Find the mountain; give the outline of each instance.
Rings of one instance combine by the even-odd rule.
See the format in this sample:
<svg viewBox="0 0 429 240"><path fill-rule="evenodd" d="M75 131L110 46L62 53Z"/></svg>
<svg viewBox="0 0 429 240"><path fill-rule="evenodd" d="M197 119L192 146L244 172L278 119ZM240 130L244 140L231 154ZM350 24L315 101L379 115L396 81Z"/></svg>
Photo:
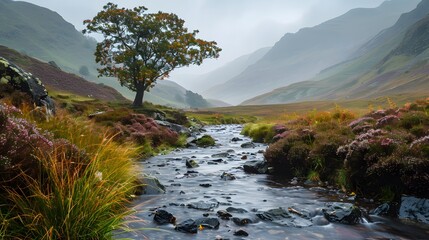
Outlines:
<svg viewBox="0 0 429 240"><path fill-rule="evenodd" d="M222 84L232 78L236 76L246 69L249 66L255 63L263 57L270 49L269 47L265 48L262 48L252 53L241 56L212 71L205 74L199 75L182 75L177 77L184 80L181 81L181 83L191 90L204 93L207 90L217 85Z"/></svg>
<svg viewBox="0 0 429 240"><path fill-rule="evenodd" d="M418 4L418 0L392 0L385 2L376 8L360 8L351 10L343 15L323 23L314 27L302 29L296 33L288 33L274 45L267 54L240 74L221 85L212 88L206 92L205 97L221 99L230 103L237 104L247 99L282 86L312 78L322 70L328 67L349 59L356 50L382 30L394 24L402 13L412 10ZM243 86L246 86L246 91L243 91Z"/></svg>
<svg viewBox="0 0 429 240"><path fill-rule="evenodd" d="M310 100L349 99L369 98L397 94L413 94L418 95L428 91L429 83L427 75L429 68L428 64L429 56L429 38L428 33L429 21L428 17L429 11L429 0L423 0L413 11L403 14L393 26L381 32L354 53L355 58L324 70L316 77L309 81L302 82L290 85L259 96L244 102L244 105L285 103Z"/></svg>
<svg viewBox="0 0 429 240"><path fill-rule="evenodd" d="M17 65L26 71L31 73L42 81L45 86L51 91L53 90L61 92L67 92L82 96L90 96L93 98L109 101L122 101L126 100L122 95L113 88L100 84L89 82L82 78L74 74L63 72L57 67L33 58L6 47L0 45L0 56L3 57Z"/></svg>
<svg viewBox="0 0 429 240"><path fill-rule="evenodd" d="M90 81L110 86L118 90L121 94L132 100L135 94L129 90L121 87L116 79L112 78L97 78L97 66L94 55L96 44L95 39L87 37L75 29L73 25L67 22L57 13L45 8L25 2L6 0L0 0L0 44L29 56L33 57L52 64L67 72L79 75ZM176 95L181 95L181 99L185 99L186 90L176 84L159 81L155 88L148 94L146 100L159 104L164 104L176 107L190 107L186 102L177 101Z"/></svg>

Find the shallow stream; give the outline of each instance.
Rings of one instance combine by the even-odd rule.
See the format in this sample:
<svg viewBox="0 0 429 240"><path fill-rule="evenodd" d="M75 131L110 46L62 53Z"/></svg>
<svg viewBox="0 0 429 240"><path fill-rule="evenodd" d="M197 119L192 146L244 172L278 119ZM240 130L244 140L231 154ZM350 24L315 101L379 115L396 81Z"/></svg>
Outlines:
<svg viewBox="0 0 429 240"><path fill-rule="evenodd" d="M337 190L297 184L293 185L289 182L277 180L268 175L247 174L243 170L243 165L248 161L263 159L262 151L266 149L266 145L258 144L253 148L242 148L240 145L251 140L240 135L241 125L207 126L207 133L216 139L217 146L211 148L183 149L177 150L167 155L155 156L143 162L145 173L156 177L166 188L166 193L158 195L143 195L133 202L136 213L128 219L130 228L135 230L116 236L120 238L143 239L266 239L272 240L283 239L345 239L349 240L358 239L429 239L429 227L376 216L368 216L361 219L360 223L353 225L328 222L321 211L328 203L337 202L354 202L347 196L342 196ZM154 213L158 209L165 210L174 215L178 224L189 219L194 220L205 217L218 219L220 224L218 229L201 228L196 234L177 232L173 224L159 225L153 221ZM265 211L280 208L284 209L291 214L286 216L284 220L278 219L273 222L257 216ZM222 219L216 212L228 209L232 216L230 220ZM200 167L189 169L186 165L186 160L192 159L198 163ZM247 237L233 235L239 228L248 233ZM231 174L235 179L220 179L224 173ZM239 138L243 141L230 141L234 138ZM222 157L212 155L224 153ZM232 217L236 217L234 222Z"/></svg>

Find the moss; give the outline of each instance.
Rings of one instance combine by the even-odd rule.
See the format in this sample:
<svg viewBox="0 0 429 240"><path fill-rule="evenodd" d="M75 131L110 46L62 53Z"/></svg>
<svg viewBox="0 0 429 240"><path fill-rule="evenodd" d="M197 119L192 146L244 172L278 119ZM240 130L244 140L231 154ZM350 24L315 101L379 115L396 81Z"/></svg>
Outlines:
<svg viewBox="0 0 429 240"><path fill-rule="evenodd" d="M215 139L209 135L204 135L203 137L199 138L196 142L197 146L200 147L205 147L203 148L213 146L215 145Z"/></svg>

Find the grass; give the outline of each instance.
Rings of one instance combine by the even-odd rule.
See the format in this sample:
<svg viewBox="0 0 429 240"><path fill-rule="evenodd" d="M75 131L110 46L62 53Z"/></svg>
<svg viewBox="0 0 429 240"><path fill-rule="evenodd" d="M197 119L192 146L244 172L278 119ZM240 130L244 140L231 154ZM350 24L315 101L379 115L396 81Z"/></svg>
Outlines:
<svg viewBox="0 0 429 240"><path fill-rule="evenodd" d="M18 177L26 188L9 188L1 201L8 204L1 206L0 225L0 237L16 239L108 239L112 238L112 230L122 227L123 219L130 211L126 206L129 200L133 195L139 169L134 161L139 155L142 149L137 147L131 143L119 144L113 141L113 137L108 134L106 129L82 118L77 118L62 111L48 121L35 117L29 107L23 107L24 117L37 123L38 127L51 133L53 139L61 144L54 144L52 151L35 153L41 167L37 178L23 173Z"/></svg>

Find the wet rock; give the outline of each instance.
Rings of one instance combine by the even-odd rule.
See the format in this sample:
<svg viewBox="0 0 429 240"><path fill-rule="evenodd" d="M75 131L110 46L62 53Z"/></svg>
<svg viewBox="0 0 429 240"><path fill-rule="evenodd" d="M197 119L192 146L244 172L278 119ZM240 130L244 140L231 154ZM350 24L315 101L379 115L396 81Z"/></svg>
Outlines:
<svg viewBox="0 0 429 240"><path fill-rule="evenodd" d="M408 219L414 221L425 223L425 224L429 224L429 199L423 199L410 196L403 196L401 199L401 204L398 217L401 219Z"/></svg>
<svg viewBox="0 0 429 240"><path fill-rule="evenodd" d="M176 218L170 213L164 210L157 210L154 216L154 221L158 224L162 225L167 224L175 224L176 220Z"/></svg>
<svg viewBox="0 0 429 240"><path fill-rule="evenodd" d="M214 159L216 160L212 160L212 162L220 163L223 162L223 159Z"/></svg>
<svg viewBox="0 0 429 240"><path fill-rule="evenodd" d="M195 142L198 147L204 147L202 148L213 146L215 145L215 139L209 135L204 135L204 136L196 140L196 142Z"/></svg>
<svg viewBox="0 0 429 240"><path fill-rule="evenodd" d="M189 129L181 125L176 124L168 122L169 121L155 120L155 122L159 125L166 127L175 132L179 134L185 134L189 135L191 133ZM192 142L191 140L190 142Z"/></svg>
<svg viewBox="0 0 429 240"><path fill-rule="evenodd" d="M220 153L211 155L212 158L225 158L229 156L229 153L225 153L227 152L223 153Z"/></svg>
<svg viewBox="0 0 429 240"><path fill-rule="evenodd" d="M137 181L136 179L136 185L137 185L135 193L135 195L139 196L140 195L151 195L164 194L165 192L165 186L162 185L157 178L145 175L141 175Z"/></svg>
<svg viewBox="0 0 429 240"><path fill-rule="evenodd" d="M233 220L232 221L237 225L240 226L244 226L253 222L251 219L246 218L242 218L235 217L231 219Z"/></svg>
<svg viewBox="0 0 429 240"><path fill-rule="evenodd" d="M234 236L239 236L246 237L250 235L245 231L246 230L241 229L238 230L237 229L234 233Z"/></svg>
<svg viewBox="0 0 429 240"><path fill-rule="evenodd" d="M221 219L225 220L229 220L232 216L232 214L231 214L225 210L219 210L217 213L217 214Z"/></svg>
<svg viewBox="0 0 429 240"><path fill-rule="evenodd" d="M14 64L10 62L4 58L0 57L0 84L7 84L11 86L15 89L19 91L23 92L31 96L33 101L37 106L41 106L46 107L47 113L49 115L53 115L55 112L55 106L54 102L48 95L48 93L45 87L39 79L35 77L30 73L26 72Z"/></svg>
<svg viewBox="0 0 429 240"><path fill-rule="evenodd" d="M227 212L232 213L247 213L248 211L242 208L240 208L228 207L226 210Z"/></svg>
<svg viewBox="0 0 429 240"><path fill-rule="evenodd" d="M268 165L266 161L260 160L253 160L251 161L247 161L243 166L244 170L246 173L259 174L264 174L268 173Z"/></svg>
<svg viewBox="0 0 429 240"><path fill-rule="evenodd" d="M257 145L252 142L248 142L246 143L241 144L241 148L255 148L256 146Z"/></svg>
<svg viewBox="0 0 429 240"><path fill-rule="evenodd" d="M227 181L231 181L236 179L236 178L233 174L224 172L221 176L221 180Z"/></svg>
<svg viewBox="0 0 429 240"><path fill-rule="evenodd" d="M326 219L330 222L334 222L352 225L355 224L360 223L362 218L362 213L360 209L354 205L349 203L329 203L326 208L323 208L322 211Z"/></svg>
<svg viewBox="0 0 429 240"><path fill-rule="evenodd" d="M219 220L216 218L200 218L195 221L198 226L200 227L200 226L204 228L213 229L218 229L220 224Z"/></svg>
<svg viewBox="0 0 429 240"><path fill-rule="evenodd" d="M198 201L200 202L195 202L187 204L187 207L190 208L199 210L203 210L208 211L218 207L219 205L219 203L217 202L210 202Z"/></svg>
<svg viewBox="0 0 429 240"><path fill-rule="evenodd" d="M371 211L370 212L371 215L383 216L388 215L390 209L390 205L387 203L385 203L379 206L375 209Z"/></svg>
<svg viewBox="0 0 429 240"><path fill-rule="evenodd" d="M199 186L206 188L208 188L212 186L212 185L207 183L205 184L200 184Z"/></svg>
<svg viewBox="0 0 429 240"><path fill-rule="evenodd" d="M247 158L247 155L245 155L241 157L241 160L247 160L248 156Z"/></svg>
<svg viewBox="0 0 429 240"><path fill-rule="evenodd" d="M193 234L198 232L198 226L196 222L192 219L189 219L176 225L175 230L180 232L187 233L193 233Z"/></svg>
<svg viewBox="0 0 429 240"><path fill-rule="evenodd" d="M272 209L264 212L260 212L256 214L259 218L265 221L269 221L280 225L292 227L307 227L312 226L312 222L310 220L302 218L298 216L290 214L288 211L282 208L278 208L276 209Z"/></svg>
<svg viewBox="0 0 429 240"><path fill-rule="evenodd" d="M236 152L232 149L228 149L230 150L227 150L227 153L232 154Z"/></svg>
<svg viewBox="0 0 429 240"><path fill-rule="evenodd" d="M243 139L236 137L235 137L231 139L231 142L234 142L243 141Z"/></svg>
<svg viewBox="0 0 429 240"><path fill-rule="evenodd" d="M186 160L186 167L189 168L195 168L199 167L199 165L195 160L191 159L192 160Z"/></svg>

